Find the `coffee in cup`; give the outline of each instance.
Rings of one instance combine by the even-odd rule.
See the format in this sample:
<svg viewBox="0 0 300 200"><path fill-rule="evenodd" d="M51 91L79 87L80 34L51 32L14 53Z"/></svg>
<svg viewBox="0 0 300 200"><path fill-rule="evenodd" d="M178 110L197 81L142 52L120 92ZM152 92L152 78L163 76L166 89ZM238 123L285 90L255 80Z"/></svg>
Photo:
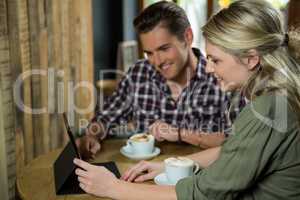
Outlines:
<svg viewBox="0 0 300 200"><path fill-rule="evenodd" d="M154 143L155 141L153 136L148 134L142 133L144 134L137 134L130 137L127 141L126 149L130 151L130 153L137 155L147 155L153 153L154 147Z"/></svg>
<svg viewBox="0 0 300 200"><path fill-rule="evenodd" d="M199 170L199 166L197 163L190 159L186 157L178 157L176 158L172 157L164 160L165 166L165 173L167 178L170 183L175 184L181 179L192 175L198 171Z"/></svg>
<svg viewBox="0 0 300 200"><path fill-rule="evenodd" d="M137 142L147 142L152 138L148 137L151 135L145 134L135 134L137 135L132 135L134 136L130 137L130 140Z"/></svg>

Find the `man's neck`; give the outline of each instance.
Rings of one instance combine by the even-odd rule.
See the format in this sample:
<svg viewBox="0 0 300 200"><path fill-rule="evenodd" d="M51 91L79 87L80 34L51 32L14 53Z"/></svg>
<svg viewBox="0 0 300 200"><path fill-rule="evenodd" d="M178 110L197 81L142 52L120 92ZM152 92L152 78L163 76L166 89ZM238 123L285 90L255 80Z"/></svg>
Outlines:
<svg viewBox="0 0 300 200"><path fill-rule="evenodd" d="M185 67L183 69L181 73L180 71L180 77L179 75L176 79L168 81L167 83L171 91L172 98L175 100L177 100L180 95L182 91L188 84L192 77L194 76L196 72L198 59L197 58L193 52L191 48L188 56L188 60Z"/></svg>
<svg viewBox="0 0 300 200"><path fill-rule="evenodd" d="M185 87L191 79L195 74L196 73L197 65L198 60L194 53L192 49L190 49L188 55L188 59L186 65L179 74L179 76L175 78L175 79L171 81L174 82L178 84L182 87Z"/></svg>

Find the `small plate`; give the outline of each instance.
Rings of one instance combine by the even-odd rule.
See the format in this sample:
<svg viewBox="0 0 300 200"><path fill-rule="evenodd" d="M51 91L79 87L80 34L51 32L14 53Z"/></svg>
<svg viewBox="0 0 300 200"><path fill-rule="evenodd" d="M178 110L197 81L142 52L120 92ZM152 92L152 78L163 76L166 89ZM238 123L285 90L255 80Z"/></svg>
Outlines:
<svg viewBox="0 0 300 200"><path fill-rule="evenodd" d="M172 183L168 181L170 180L168 180L165 172L164 172L160 174L159 174L154 178L154 182L158 185L176 185L176 183ZM196 165L196 170L192 173L197 174L200 169L198 162Z"/></svg>
<svg viewBox="0 0 300 200"><path fill-rule="evenodd" d="M123 146L120 150L121 154L125 155L124 156L129 158L133 160L145 160L150 159L160 154L160 148L156 147L155 147L153 152L151 154L143 155L139 155L133 154L126 149L126 146Z"/></svg>
<svg viewBox="0 0 300 200"><path fill-rule="evenodd" d="M162 173L158 175L154 178L154 182L158 185L174 185L176 184L172 183L169 182L165 173Z"/></svg>

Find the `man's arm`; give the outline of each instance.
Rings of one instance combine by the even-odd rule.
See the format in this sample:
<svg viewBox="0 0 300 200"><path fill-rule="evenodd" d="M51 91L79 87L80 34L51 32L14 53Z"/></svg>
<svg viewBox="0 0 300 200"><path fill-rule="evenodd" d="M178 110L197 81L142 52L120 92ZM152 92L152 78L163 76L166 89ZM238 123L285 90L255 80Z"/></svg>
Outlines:
<svg viewBox="0 0 300 200"><path fill-rule="evenodd" d="M131 75L131 68L126 75L119 84L117 89L110 98L105 101L102 110L98 110L85 131L84 137L78 138L76 141L77 146L78 146L83 157L87 159L94 158L95 154L100 150L100 141L104 139L108 133L110 129L116 124L120 124L121 121L127 121L128 116L132 113L132 95L127 95L133 93L130 91L132 86Z"/></svg>
<svg viewBox="0 0 300 200"><path fill-rule="evenodd" d="M153 135L156 139L156 140L161 141L165 140L173 142L179 141L179 133L181 136L181 140L185 142L193 145L198 146L204 149L215 147L222 145L226 138L224 133L206 133L197 131L197 130L179 129L162 121L156 121L156 122L152 124L149 128L149 133Z"/></svg>
<svg viewBox="0 0 300 200"><path fill-rule="evenodd" d="M132 100L133 96L132 85L133 84L132 77L132 67L129 70L120 82L117 88L113 94L109 98L104 101L102 108L97 111L94 117L88 127L88 132L94 134L96 133L100 139L104 139L108 133L110 129L116 125L120 125L121 122L127 122L129 117L132 113Z"/></svg>

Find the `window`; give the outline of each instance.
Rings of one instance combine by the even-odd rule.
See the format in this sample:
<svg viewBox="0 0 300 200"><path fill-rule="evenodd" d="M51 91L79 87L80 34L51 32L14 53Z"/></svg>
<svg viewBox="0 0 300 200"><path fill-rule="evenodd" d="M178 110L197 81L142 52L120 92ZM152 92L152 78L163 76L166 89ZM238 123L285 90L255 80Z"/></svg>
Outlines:
<svg viewBox="0 0 300 200"><path fill-rule="evenodd" d="M162 0L143 0L143 7L145 8L154 3L161 1ZM168 0L171 1L173 0Z"/></svg>
<svg viewBox="0 0 300 200"><path fill-rule="evenodd" d="M284 9L286 8L289 1L290 0L265 0L269 2L278 9ZM219 8L222 8L227 7L235 0L216 0Z"/></svg>
<svg viewBox="0 0 300 200"><path fill-rule="evenodd" d="M203 1L195 0L178 0L177 2L186 12L192 27L194 35L194 41L193 46L199 48L203 50L204 48L204 43L201 28L206 22L207 20L207 1L201 0Z"/></svg>

